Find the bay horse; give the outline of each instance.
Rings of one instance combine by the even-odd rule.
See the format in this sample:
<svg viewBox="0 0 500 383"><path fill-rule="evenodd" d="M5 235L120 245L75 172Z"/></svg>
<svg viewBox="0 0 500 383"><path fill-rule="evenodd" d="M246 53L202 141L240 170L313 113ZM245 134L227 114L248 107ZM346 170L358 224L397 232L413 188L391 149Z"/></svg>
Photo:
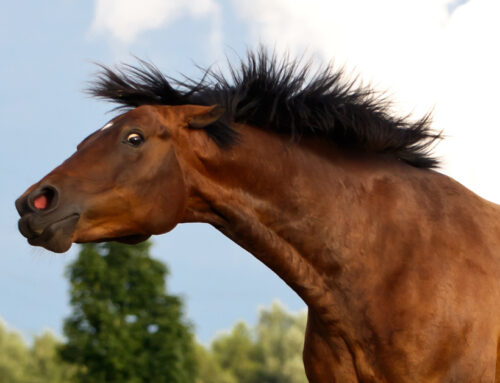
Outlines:
<svg viewBox="0 0 500 383"><path fill-rule="evenodd" d="M328 68L312 73L309 66L259 50L231 68L229 77L208 69L200 82L185 78L181 81L166 77L150 63L115 68L103 67L90 89L92 95L117 103L123 112L81 142L72 156L31 187L16 202L20 230L30 244L65 253L73 243L113 240L132 244L173 229L178 223L203 222L210 224L258 258L284 280L307 304L309 311L303 358L309 382L500 382L499 344L500 328L500 207L483 199L435 169L440 164L430 151L442 135L432 130L429 115L417 120L395 116L386 98L369 88L345 80L341 72Z"/></svg>

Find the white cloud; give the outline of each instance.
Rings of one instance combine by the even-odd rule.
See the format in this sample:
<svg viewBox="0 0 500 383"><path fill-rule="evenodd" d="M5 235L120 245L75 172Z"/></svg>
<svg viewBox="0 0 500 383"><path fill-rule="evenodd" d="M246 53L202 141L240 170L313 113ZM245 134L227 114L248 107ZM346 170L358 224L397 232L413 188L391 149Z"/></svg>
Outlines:
<svg viewBox="0 0 500 383"><path fill-rule="evenodd" d="M209 37L212 44L220 45L220 10L218 4L211 0L191 0L187 1L165 0L95 0L95 10L94 19L91 28L91 34L108 34L115 40L123 44L131 44L141 32L161 28L181 17L188 16L196 18L210 16L213 21L213 27Z"/></svg>
<svg viewBox="0 0 500 383"><path fill-rule="evenodd" d="M496 153L500 137L498 110L500 82L498 45L500 37L500 24L497 19L500 14L500 2L496 0L470 0L464 3L451 0L382 0L378 1L364 0L233 0L240 11L240 16L248 22L256 40L279 50L284 49L320 54L327 61L334 58L337 65L353 69L381 90L389 90L401 111L421 114L434 107L434 128L443 130L448 137L435 151L444 158L444 172L454 177L486 198L500 202L500 177L496 176L500 162ZM450 15L448 10L452 4L460 4Z"/></svg>

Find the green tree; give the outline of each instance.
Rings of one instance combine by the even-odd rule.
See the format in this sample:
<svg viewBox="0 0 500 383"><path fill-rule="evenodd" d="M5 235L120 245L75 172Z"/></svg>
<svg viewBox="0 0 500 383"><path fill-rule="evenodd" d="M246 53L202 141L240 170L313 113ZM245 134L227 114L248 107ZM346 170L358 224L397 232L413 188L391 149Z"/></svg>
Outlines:
<svg viewBox="0 0 500 383"><path fill-rule="evenodd" d="M212 348L215 358L221 366L223 370L228 371L235 377L237 382L242 383L251 383L255 381L256 375L259 367L256 355L256 348L251 336L251 332L243 322L238 322L230 334L219 336L212 344Z"/></svg>
<svg viewBox="0 0 500 383"><path fill-rule="evenodd" d="M66 383L74 381L74 377L77 371L76 367L62 361L58 352L61 342L51 331L46 331L41 335L35 337L30 351L31 359L29 366L27 370L31 376L29 380L30 383Z"/></svg>
<svg viewBox="0 0 500 383"><path fill-rule="evenodd" d="M200 368L199 383L231 382L246 383L307 383L302 358L302 353L306 323L306 312L293 314L284 309L280 304L274 303L270 308L261 310L258 322L254 329L249 329L243 322L237 323L230 333L221 335L213 341L208 351L198 353Z"/></svg>
<svg viewBox="0 0 500 383"><path fill-rule="evenodd" d="M305 312L294 315L288 312L279 303L274 303L269 310L262 310L255 330L257 338L256 344L257 354L260 360L258 373L255 382L290 383L308 383L303 366L302 354L307 317Z"/></svg>
<svg viewBox="0 0 500 383"><path fill-rule="evenodd" d="M228 370L222 368L220 364L216 359L214 355L211 351L206 349L204 346L197 344L196 347L196 353L198 366L199 370L199 374L196 383L240 383L232 373Z"/></svg>
<svg viewBox="0 0 500 383"><path fill-rule="evenodd" d="M0 318L0 382L11 383L27 383L29 378L27 371L27 369L30 363L30 357L29 350L20 334L8 330L4 322Z"/></svg>
<svg viewBox="0 0 500 383"><path fill-rule="evenodd" d="M71 304L74 312L65 321L64 332L69 341L60 349L63 360L86 367L78 373L78 381L82 383L134 383L151 382L186 383L195 381L197 371L194 344L190 326L183 318L182 305L178 297L166 294L165 285L166 267L149 256L149 242L131 246L111 242L103 244L91 244L83 245L76 261L70 265L68 272L71 283Z"/></svg>
<svg viewBox="0 0 500 383"><path fill-rule="evenodd" d="M67 383L72 382L76 371L74 367L67 364L60 360L57 351L60 342L51 332L47 331L40 336L35 337L31 349L18 333L7 329L4 323L0 319L0 383Z"/></svg>

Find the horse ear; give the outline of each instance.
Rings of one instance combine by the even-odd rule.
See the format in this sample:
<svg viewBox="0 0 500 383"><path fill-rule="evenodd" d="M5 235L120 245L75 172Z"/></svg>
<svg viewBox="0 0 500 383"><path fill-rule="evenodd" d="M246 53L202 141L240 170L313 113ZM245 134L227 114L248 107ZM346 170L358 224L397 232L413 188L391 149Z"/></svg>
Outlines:
<svg viewBox="0 0 500 383"><path fill-rule="evenodd" d="M213 105L213 106L202 108L204 109L201 113L197 113L192 115L188 117L188 123L191 128L197 129L201 129L205 127L214 123L222 117L226 110L222 107L218 105Z"/></svg>

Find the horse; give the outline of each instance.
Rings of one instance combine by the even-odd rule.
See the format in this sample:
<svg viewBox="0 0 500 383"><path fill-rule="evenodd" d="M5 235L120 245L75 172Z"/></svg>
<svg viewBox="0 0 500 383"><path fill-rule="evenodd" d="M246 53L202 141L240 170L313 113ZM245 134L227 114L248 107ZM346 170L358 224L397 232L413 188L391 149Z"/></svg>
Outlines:
<svg viewBox="0 0 500 383"><path fill-rule="evenodd" d="M74 243L109 241L136 243L171 230L179 223L207 222L259 259L288 284L308 305L308 319L303 354L305 370L310 383L353 382L500 382L500 206L486 201L437 170L440 162L431 153L443 133L433 130L430 113L418 119L395 114L387 97L327 65L315 71L304 61L282 58L261 48L230 66L229 74L207 68L201 80L168 78L154 64L139 60L138 64L113 67L102 66L88 91L95 97L115 102L121 112L79 144L75 153L31 187L15 203L20 216L19 229L30 244L63 253Z"/></svg>

